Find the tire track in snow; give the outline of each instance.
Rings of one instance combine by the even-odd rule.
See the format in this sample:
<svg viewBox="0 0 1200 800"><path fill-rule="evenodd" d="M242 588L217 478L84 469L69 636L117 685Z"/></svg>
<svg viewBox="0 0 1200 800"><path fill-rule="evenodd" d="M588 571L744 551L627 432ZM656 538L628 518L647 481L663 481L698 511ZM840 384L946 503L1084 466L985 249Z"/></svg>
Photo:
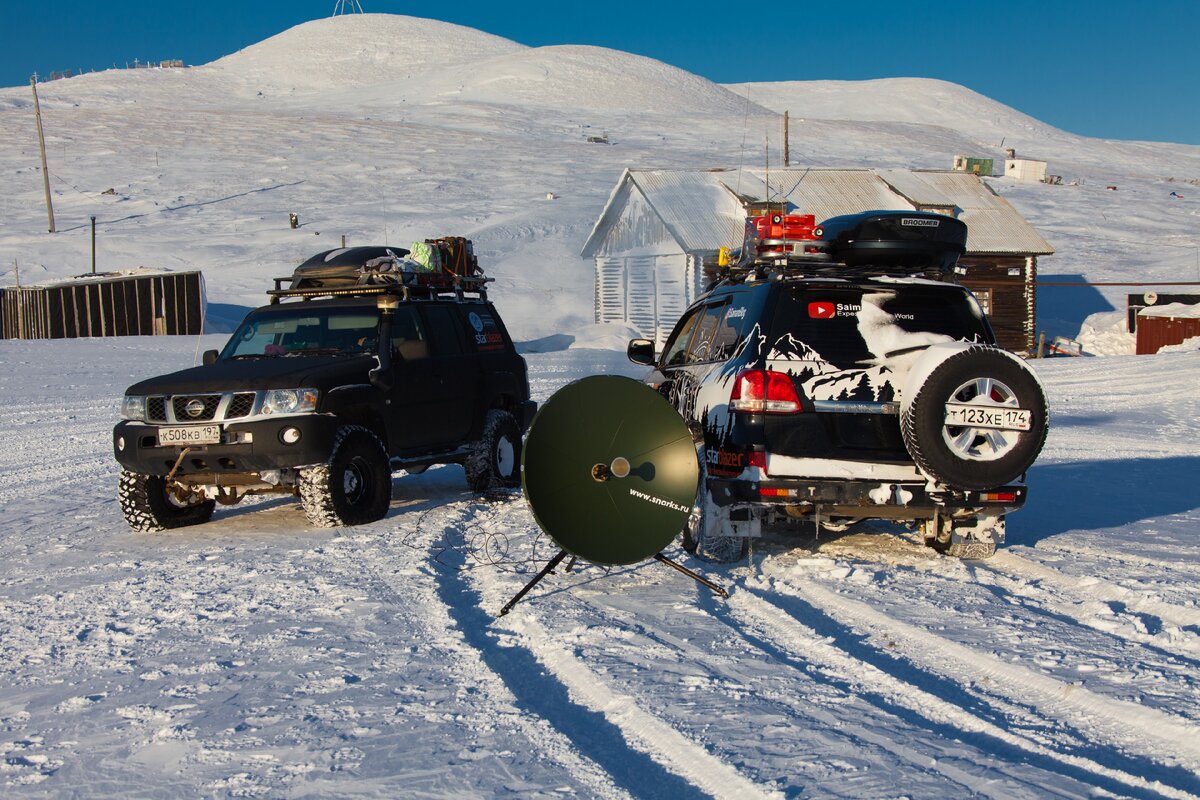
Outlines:
<svg viewBox="0 0 1200 800"><path fill-rule="evenodd" d="M871 640L883 640L882 647L899 654L923 671L939 674L956 681L986 679L984 701L995 695L1019 707L1028 707L1044 718L1061 720L1092 739L1109 743L1125 756L1160 765L1168 772L1186 769L1193 777L1189 783L1200 788L1195 776L1200 773L1200 728L1175 716L1131 702L1107 697L946 639L921 628L889 617L861 601L851 599L812 583L802 584L787 582L787 590L843 623L866 633Z"/></svg>
<svg viewBox="0 0 1200 800"><path fill-rule="evenodd" d="M890 702L936 724L950 726L970 734L986 736L1018 750L1057 763L1083 774L1074 776L1123 794L1135 789L1158 796L1174 798L1196 798L1200 795L1131 773L1109 767L1091 759L1055 750L1041 743L1013 733L871 664L858 659L841 649L781 608L766 600L754 589L747 588L733 592L728 602L729 613L738 623L795 658L852 683L862 692L880 695Z"/></svg>
<svg viewBox="0 0 1200 800"><path fill-rule="evenodd" d="M1120 603L1130 611L1152 615L1163 622L1182 628L1194 628L1200 631L1200 608L1189 608L1160 600L1149 593L1128 588L1091 576L1084 578L1072 576L1007 551L1000 551L986 562L978 564L976 568L1009 575L1018 579L1038 581L1051 586L1058 592L1088 600Z"/></svg>
<svg viewBox="0 0 1200 800"><path fill-rule="evenodd" d="M639 796L653 788L653 796L669 797L694 796L700 792L718 798L759 798L780 796L754 784L732 765L709 753L705 747L641 707L633 697L614 688L563 646L534 618L527 605L519 605L513 614L499 621L481 607L481 601L498 608L515 589L509 582L496 580L490 571L461 569L465 560L452 548L455 569L442 570L442 595L465 635L480 650L481 656L518 696L580 746L587 743L586 751L617 780ZM528 655L509 652L518 648L500 646L488 628L506 630ZM447 538L463 538L463 520L446 526ZM526 659L544 669L551 679L539 678ZM608 731L596 721L605 721L614 730ZM612 747L626 750L613 758Z"/></svg>
<svg viewBox="0 0 1200 800"><path fill-rule="evenodd" d="M860 722L841 713L810 700L811 691L798 682L792 692L761 686L755 686L755 694L792 715L797 723L811 730L815 727L843 740L856 749L875 748L865 756L885 770L889 767L874 760L883 752L917 772L933 772L962 788L964 794L1001 798L1019 797L1018 787L1027 790L1030 796L1044 796L1052 790L1028 777L1010 773L1000 777L990 774L982 775L957 766L952 759L931 758L930 750L894 736L874 718ZM619 620L626 628L636 630L656 643L668 645L688 660L713 672L742 675L742 684L754 685L754 677L742 669L739 652L727 655L697 647L684 637L685 631L661 631L649 628L645 620L607 605L601 608L590 600L580 599L580 603L604 615L605 620ZM717 620L736 634L738 642L755 651L762 653L775 664L796 675L803 683L815 680L804 664L788 653L783 653L733 620L730 614L722 610L724 602L701 594L701 606L707 605L713 613L706 616ZM890 710L881 708L880 713L892 717L897 716ZM1053 792L1073 797L1078 794L1065 790ZM844 685L844 681L828 681L827 685ZM855 687L847 686L844 693L852 694ZM855 796L852 790L840 796Z"/></svg>
<svg viewBox="0 0 1200 800"><path fill-rule="evenodd" d="M519 695L514 695L503 676L492 669L469 636L463 632L453 607L443 602L445 576L440 572L436 556L425 558L416 570L405 565L412 557L412 551L397 552L391 544L397 531L393 529L372 537L370 543L354 542L362 557L362 566L391 594L390 603L396 609L411 606L414 598L418 600L422 613L414 617L414 623L429 627L431 640L457 660L494 713L514 724L527 739L538 748L538 753L555 762L580 782L592 796L607 798L629 798L629 794L614 783L604 769L578 750L576 744L553 727L534 719L522 709ZM425 528L417 531L418 535L434 530L452 530L461 508L469 508L470 504L451 502L434 514L418 518L418 524L425 522ZM436 549L442 537L430 536L426 549ZM427 577L425 581L413 580L420 575Z"/></svg>

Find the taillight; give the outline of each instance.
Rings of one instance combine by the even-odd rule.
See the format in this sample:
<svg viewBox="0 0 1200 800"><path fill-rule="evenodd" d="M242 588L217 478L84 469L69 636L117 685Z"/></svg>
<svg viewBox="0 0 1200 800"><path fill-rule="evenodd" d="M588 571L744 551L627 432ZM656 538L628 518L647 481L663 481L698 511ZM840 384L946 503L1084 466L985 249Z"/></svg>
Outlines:
<svg viewBox="0 0 1200 800"><path fill-rule="evenodd" d="M729 405L730 410L752 413L794 413L803 410L791 376L784 373L766 370L751 369L740 372L735 381L731 394Z"/></svg>
<svg viewBox="0 0 1200 800"><path fill-rule="evenodd" d="M1017 501L1018 497L1017 493L1013 492L989 492L980 494L981 501L995 503L1012 503Z"/></svg>

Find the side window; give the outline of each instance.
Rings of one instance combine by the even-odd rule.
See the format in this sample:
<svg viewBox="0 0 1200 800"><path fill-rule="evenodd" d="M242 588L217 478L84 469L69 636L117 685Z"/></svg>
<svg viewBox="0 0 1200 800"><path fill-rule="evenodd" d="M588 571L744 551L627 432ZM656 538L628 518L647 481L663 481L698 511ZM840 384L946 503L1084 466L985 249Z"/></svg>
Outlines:
<svg viewBox="0 0 1200 800"><path fill-rule="evenodd" d="M713 341L723 320L727 305L723 304L707 307L701 317L687 355L687 363L711 361L717 358L715 354Z"/></svg>
<svg viewBox="0 0 1200 800"><path fill-rule="evenodd" d="M720 313L710 346L713 359L724 360L732 356L746 335L745 329L745 322L748 316L746 307L735 300L733 303L720 308Z"/></svg>
<svg viewBox="0 0 1200 800"><path fill-rule="evenodd" d="M425 358L429 356L429 349L428 342L417 315L417 310L411 306L403 306L394 313L392 325L392 340L393 352L405 360L416 360Z"/></svg>
<svg viewBox="0 0 1200 800"><path fill-rule="evenodd" d="M664 351L661 363L663 367L680 365L685 363L686 352L687 346L696 323L700 319L702 308L690 313L677 328L675 335L668 343Z"/></svg>
<svg viewBox="0 0 1200 800"><path fill-rule="evenodd" d="M448 307L437 305L431 305L424 308L427 325L428 339L434 354L440 356L450 356L463 354L464 350L460 328L453 316L453 311Z"/></svg>

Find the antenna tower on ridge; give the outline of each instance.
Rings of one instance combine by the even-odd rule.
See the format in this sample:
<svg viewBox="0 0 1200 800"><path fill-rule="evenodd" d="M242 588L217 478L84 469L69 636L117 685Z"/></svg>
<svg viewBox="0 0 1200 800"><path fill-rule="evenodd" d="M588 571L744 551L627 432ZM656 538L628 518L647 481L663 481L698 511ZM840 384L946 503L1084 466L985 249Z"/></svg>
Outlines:
<svg viewBox="0 0 1200 800"><path fill-rule="evenodd" d="M333 16L351 13L364 13L359 0L336 0Z"/></svg>

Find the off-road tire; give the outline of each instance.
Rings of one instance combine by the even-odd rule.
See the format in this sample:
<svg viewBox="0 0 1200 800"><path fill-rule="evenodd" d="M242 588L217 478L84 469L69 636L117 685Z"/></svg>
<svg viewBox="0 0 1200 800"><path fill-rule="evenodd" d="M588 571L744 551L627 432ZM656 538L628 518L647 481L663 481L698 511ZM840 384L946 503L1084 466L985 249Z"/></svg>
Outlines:
<svg viewBox="0 0 1200 800"><path fill-rule="evenodd" d="M681 546L685 551L706 561L717 563L733 563L739 561L747 555L749 548L749 541L746 537L728 535L719 530L715 505L711 500L706 484L706 474L701 460L700 488L696 504L685 522L681 535Z"/></svg>
<svg viewBox="0 0 1200 800"><path fill-rule="evenodd" d="M208 500L183 505L167 491L165 477L146 475L122 470L119 478L118 497L124 517L132 530L140 532L152 532L203 524L211 519L216 501Z"/></svg>
<svg viewBox="0 0 1200 800"><path fill-rule="evenodd" d="M519 427L511 413L500 409L488 410L480 440L474 444L470 453L463 465L469 488L475 492L484 492L500 488L510 488L520 485L520 471L522 440Z"/></svg>
<svg viewBox="0 0 1200 800"><path fill-rule="evenodd" d="M336 431L329 462L303 468L298 472L301 504L311 524L322 529L364 524L381 519L386 515L391 499L391 470L386 450L376 434L361 425L345 425Z"/></svg>
<svg viewBox="0 0 1200 800"><path fill-rule="evenodd" d="M932 478L953 487L970 490L982 490L1002 486L1020 477L1032 464L1042 449L1048 429L1047 401L1039 383L1027 367L1008 354L993 347L980 345L968 348L948 358L934 369L916 391L901 420L901 430L906 447L919 468ZM946 431L967 429L951 429L945 426L945 406L959 389L977 380L991 380L1011 391L1019 407L1032 411L1031 429L1027 431L1004 431L999 434L1005 443L999 453L985 452L978 456L968 456L951 446Z"/></svg>

